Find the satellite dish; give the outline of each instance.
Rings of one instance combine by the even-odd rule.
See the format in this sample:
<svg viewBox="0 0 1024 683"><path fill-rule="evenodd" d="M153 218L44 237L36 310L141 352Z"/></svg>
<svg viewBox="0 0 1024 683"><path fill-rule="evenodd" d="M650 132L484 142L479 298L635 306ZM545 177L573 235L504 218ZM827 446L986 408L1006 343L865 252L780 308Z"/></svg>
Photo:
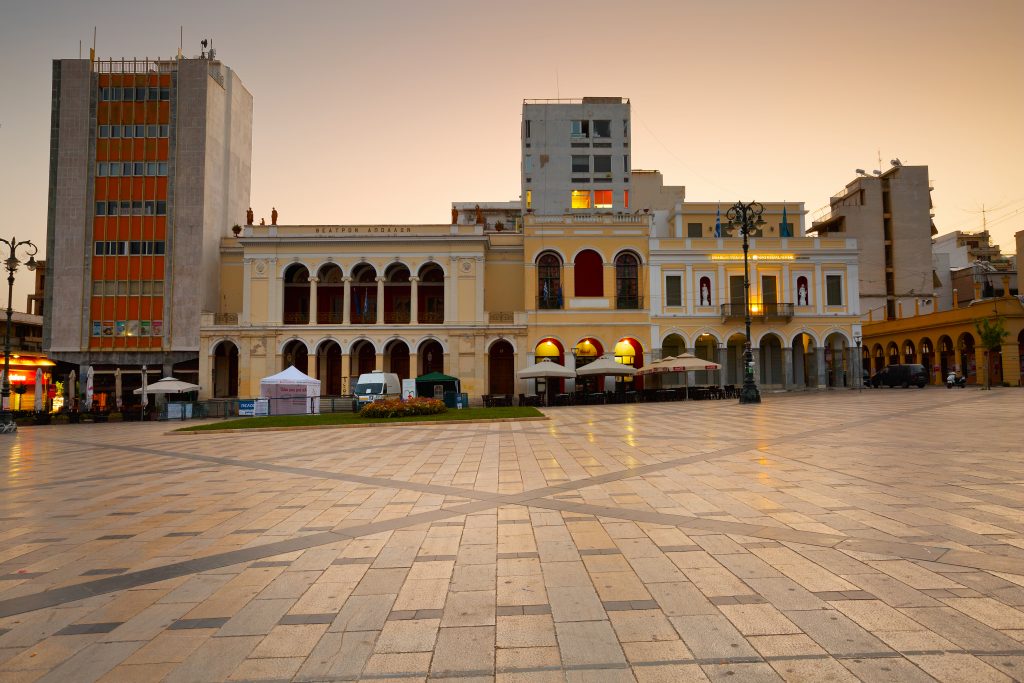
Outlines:
<svg viewBox="0 0 1024 683"><path fill-rule="evenodd" d="M881 175L881 171L877 170L873 170L872 173L875 176L879 176Z"/></svg>
<svg viewBox="0 0 1024 683"><path fill-rule="evenodd" d="M201 40L201 45L205 50L208 46L208 39L205 39Z"/></svg>
<svg viewBox="0 0 1024 683"><path fill-rule="evenodd" d="M903 165L899 158L896 158L890 161L890 162L892 166L896 167L900 167Z"/></svg>

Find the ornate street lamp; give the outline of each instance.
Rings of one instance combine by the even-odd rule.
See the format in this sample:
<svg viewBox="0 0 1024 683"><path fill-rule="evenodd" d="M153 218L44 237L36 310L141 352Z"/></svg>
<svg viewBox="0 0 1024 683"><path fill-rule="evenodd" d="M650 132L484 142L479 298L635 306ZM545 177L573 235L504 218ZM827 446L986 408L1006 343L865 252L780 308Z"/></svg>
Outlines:
<svg viewBox="0 0 1024 683"><path fill-rule="evenodd" d="M29 260L25 265L29 271L34 271L36 267L34 256L39 250L31 241L18 241L13 236L9 241L0 237L0 243L8 245L10 256L3 262L8 272L8 302L6 312L6 328L4 346L4 365L2 389L0 393L3 409L0 413L0 433L14 433L18 429L9 406L11 389L10 384L11 329L13 312L12 305L13 287L15 280L14 274L21 263L16 256L19 247L25 246L29 256Z"/></svg>
<svg viewBox="0 0 1024 683"><path fill-rule="evenodd" d="M739 397L739 404L760 403L761 399L754 378L754 367L751 340L751 314L749 268L748 262L749 236L753 230L766 224L762 217L764 209L762 205L756 202L744 203L738 202L727 211L728 225L739 229L743 239L744 275L745 340L744 349L744 378Z"/></svg>

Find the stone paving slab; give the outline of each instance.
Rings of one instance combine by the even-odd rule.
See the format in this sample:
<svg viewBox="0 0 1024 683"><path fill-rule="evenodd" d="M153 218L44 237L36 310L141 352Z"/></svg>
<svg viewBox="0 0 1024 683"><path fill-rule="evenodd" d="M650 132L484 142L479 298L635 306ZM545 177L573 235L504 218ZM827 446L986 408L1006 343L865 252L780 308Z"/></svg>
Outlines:
<svg viewBox="0 0 1024 683"><path fill-rule="evenodd" d="M718 401L552 408L546 421L423 425L415 429L331 431L165 438L163 424L81 425L27 428L3 443L8 474L0 498L0 680L462 680L1009 680L1024 679L1024 465L1017 422L1024 411L1024 391L951 392L932 389L768 395L759 407Z"/></svg>

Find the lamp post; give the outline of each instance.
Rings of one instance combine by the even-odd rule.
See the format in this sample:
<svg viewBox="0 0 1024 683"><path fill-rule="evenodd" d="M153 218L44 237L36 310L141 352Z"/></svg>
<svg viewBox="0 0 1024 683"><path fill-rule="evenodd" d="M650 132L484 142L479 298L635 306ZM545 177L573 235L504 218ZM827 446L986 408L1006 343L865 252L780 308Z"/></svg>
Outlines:
<svg viewBox="0 0 1024 683"><path fill-rule="evenodd" d="M13 433L18 430L9 407L11 390L10 383L11 330L13 311L12 307L13 287L15 279L14 274L21 263L15 254L22 245L29 254L29 259L25 265L30 271L34 271L36 267L34 256L39 250L31 241L18 241L13 236L9 241L0 237L0 242L9 248L9 257L3 262L8 272L8 302L6 312L6 326L4 346L4 370L2 388L0 392L0 401L3 407L0 417L0 433Z"/></svg>
<svg viewBox="0 0 1024 683"><path fill-rule="evenodd" d="M863 364L863 359L861 353L862 335L859 333L855 333L854 339L857 349L857 353L856 357L857 361L857 367L856 380L859 393L862 389L863 385L863 375L864 371Z"/></svg>
<svg viewBox="0 0 1024 683"><path fill-rule="evenodd" d="M754 378L754 367L751 340L751 317L749 267L748 263L749 235L755 228L766 224L762 217L764 209L762 205L756 202L746 203L738 202L727 211L728 225L739 229L743 239L744 274L745 341L744 348L744 377L739 399L740 404L760 403L761 399Z"/></svg>

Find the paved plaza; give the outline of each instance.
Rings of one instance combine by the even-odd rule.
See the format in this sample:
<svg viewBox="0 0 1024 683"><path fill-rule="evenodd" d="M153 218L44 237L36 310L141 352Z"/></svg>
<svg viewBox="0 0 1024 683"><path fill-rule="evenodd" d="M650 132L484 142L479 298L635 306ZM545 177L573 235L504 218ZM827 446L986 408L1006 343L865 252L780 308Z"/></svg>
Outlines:
<svg viewBox="0 0 1024 683"><path fill-rule="evenodd" d="M0 513L0 681L333 681L337 680L662 681L720 680L741 681L1003 681L1024 679L1024 391L929 388L768 396L759 407L719 401L550 408L547 420L249 433L168 434L169 424L102 424L25 428L0 444L6 458Z"/></svg>

